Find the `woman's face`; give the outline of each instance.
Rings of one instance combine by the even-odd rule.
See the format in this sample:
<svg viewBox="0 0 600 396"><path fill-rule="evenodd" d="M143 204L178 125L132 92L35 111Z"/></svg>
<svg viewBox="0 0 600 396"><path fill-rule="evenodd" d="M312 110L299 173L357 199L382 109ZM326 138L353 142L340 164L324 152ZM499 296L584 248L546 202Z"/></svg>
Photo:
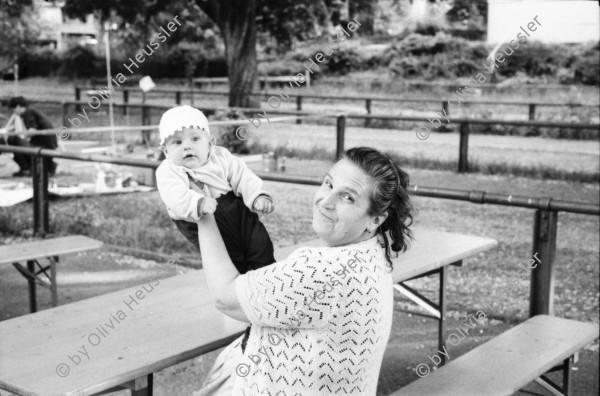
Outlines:
<svg viewBox="0 0 600 396"><path fill-rule="evenodd" d="M375 231L376 227L384 220L386 216L371 216L367 215L370 203L370 197L376 182L360 168L347 159L342 159L327 173L321 185L314 196L313 215L313 228L320 238L326 242L327 246L339 246L359 242L367 239L374 235L374 231L368 234L365 230Z"/></svg>

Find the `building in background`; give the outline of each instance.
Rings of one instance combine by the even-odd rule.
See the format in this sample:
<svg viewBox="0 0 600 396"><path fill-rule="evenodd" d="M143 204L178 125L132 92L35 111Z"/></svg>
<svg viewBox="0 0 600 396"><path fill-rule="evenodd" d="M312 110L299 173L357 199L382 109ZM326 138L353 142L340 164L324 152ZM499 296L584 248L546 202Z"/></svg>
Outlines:
<svg viewBox="0 0 600 396"><path fill-rule="evenodd" d="M520 31L520 26L524 26L537 15L541 25L535 33L535 40L546 43L579 43L600 40L600 9L597 1L561 0L488 0L488 11L487 42L493 44L506 41L506 37L513 38L516 32Z"/></svg>
<svg viewBox="0 0 600 396"><path fill-rule="evenodd" d="M40 38L40 44L61 52L69 49L75 46L85 46L91 49L96 50L100 33L100 25L96 18L92 15L88 15L84 23L78 19L70 19L63 13L62 8L64 1L49 1L37 0L35 3L39 17L42 32Z"/></svg>

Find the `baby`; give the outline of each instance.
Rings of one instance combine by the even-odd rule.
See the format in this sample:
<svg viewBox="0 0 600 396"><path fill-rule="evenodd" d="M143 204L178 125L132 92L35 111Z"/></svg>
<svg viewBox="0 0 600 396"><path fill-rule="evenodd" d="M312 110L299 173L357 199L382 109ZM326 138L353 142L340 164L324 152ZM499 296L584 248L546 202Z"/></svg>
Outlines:
<svg viewBox="0 0 600 396"><path fill-rule="evenodd" d="M215 138L211 136L207 119L202 112L189 106L185 105L170 109L164 113L159 123L160 141L161 147L166 157L156 171L157 185L160 196L180 232L199 249L197 221L204 215L214 213L215 219L231 259L241 274L274 263L273 245L265 227L254 212L271 213L274 208L271 196L263 188L263 181L251 171L242 160L232 155L227 149L215 145Z"/></svg>

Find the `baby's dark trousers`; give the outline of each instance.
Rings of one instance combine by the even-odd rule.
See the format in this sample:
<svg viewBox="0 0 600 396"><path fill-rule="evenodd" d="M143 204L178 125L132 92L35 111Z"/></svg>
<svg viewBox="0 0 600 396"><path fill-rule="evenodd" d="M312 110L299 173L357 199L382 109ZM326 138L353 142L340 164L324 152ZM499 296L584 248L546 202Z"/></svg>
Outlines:
<svg viewBox="0 0 600 396"><path fill-rule="evenodd" d="M272 242L265 227L260 221L258 215L246 207L242 199L236 196L232 191L217 198L217 206L214 216L229 255L240 274L244 274L248 271L264 267L275 262ZM174 220L179 231L192 243L199 249L197 224L181 220Z"/></svg>

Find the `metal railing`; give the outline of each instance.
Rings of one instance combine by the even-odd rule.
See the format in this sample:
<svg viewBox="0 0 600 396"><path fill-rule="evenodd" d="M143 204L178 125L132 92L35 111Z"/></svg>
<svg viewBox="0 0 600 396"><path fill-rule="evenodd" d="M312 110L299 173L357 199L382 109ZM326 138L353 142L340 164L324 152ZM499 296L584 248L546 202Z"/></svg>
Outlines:
<svg viewBox="0 0 600 396"><path fill-rule="evenodd" d="M463 201L480 204L489 204L534 209L532 253L538 252L542 264L532 270L530 290L530 316L553 313L554 281L556 246L558 222L558 212L573 213L600 216L600 205L588 202L577 202L558 200L547 197L536 197L508 194L490 193L485 191L448 189L414 185L409 187L409 192L415 196ZM34 234L45 236L49 229L48 170L45 158L59 158L82 161L99 162L156 169L160 162L144 160L135 160L102 156L70 154L48 149L7 146L0 145L0 152L11 152L29 155L32 159L32 175L34 195L33 200ZM320 179L305 177L294 177L260 173L256 173L259 177L269 181L313 185L320 185Z"/></svg>
<svg viewBox="0 0 600 396"><path fill-rule="evenodd" d="M302 94L286 92L286 95L296 99L296 110L301 112L304 99L347 101L365 101L365 106L366 114L372 114L373 102L420 103L440 103L440 111L445 112L449 117L450 113L450 98L431 98L423 99L388 96L356 95L351 96L343 95ZM529 120L534 122L536 115L536 110L541 107L565 107L569 108L578 107L582 107L599 108L600 104L578 103L557 103L524 101L462 100L461 103L468 105L520 106L527 107ZM175 104L181 104L183 95L189 95L192 101L196 94L203 95L228 96L230 91L175 90L163 89L156 89L151 92L166 94L175 94ZM132 88L120 88L123 95L123 104L129 103L130 92L143 94L141 90ZM75 87L75 101L81 101L81 90L92 90L95 88L87 87ZM252 93L251 96L268 98L273 95L266 92ZM369 126L369 119L365 119L365 126Z"/></svg>
<svg viewBox="0 0 600 396"><path fill-rule="evenodd" d="M470 132L473 125L506 125L536 128L567 128L581 130L590 129L600 132L600 124L576 124L560 122L489 119L451 118L446 125L451 124L459 124L458 165L456 170L460 173L469 172L468 145ZM269 110L269 114L298 116L297 123L302 123L302 117L315 117L336 119L336 149L335 158L339 157L344 151L345 143L346 119L385 120L392 121L417 122L425 124L429 123L429 118L420 116L372 115L368 114L348 113L342 114L320 113L292 110ZM137 103L139 104L129 103L125 104L113 104L116 109L123 108L124 113L128 113L130 108L141 108L141 126L150 126L150 113L154 109L165 111L172 107L168 105L147 104ZM255 116L265 110L257 108L242 108L210 107L196 106L209 116L218 111L238 111L249 116ZM83 106L87 102L69 101L37 101L36 103L50 103L62 106L62 113L63 125L67 125L68 110L70 106ZM150 131L142 131L142 141L147 142L150 137Z"/></svg>

